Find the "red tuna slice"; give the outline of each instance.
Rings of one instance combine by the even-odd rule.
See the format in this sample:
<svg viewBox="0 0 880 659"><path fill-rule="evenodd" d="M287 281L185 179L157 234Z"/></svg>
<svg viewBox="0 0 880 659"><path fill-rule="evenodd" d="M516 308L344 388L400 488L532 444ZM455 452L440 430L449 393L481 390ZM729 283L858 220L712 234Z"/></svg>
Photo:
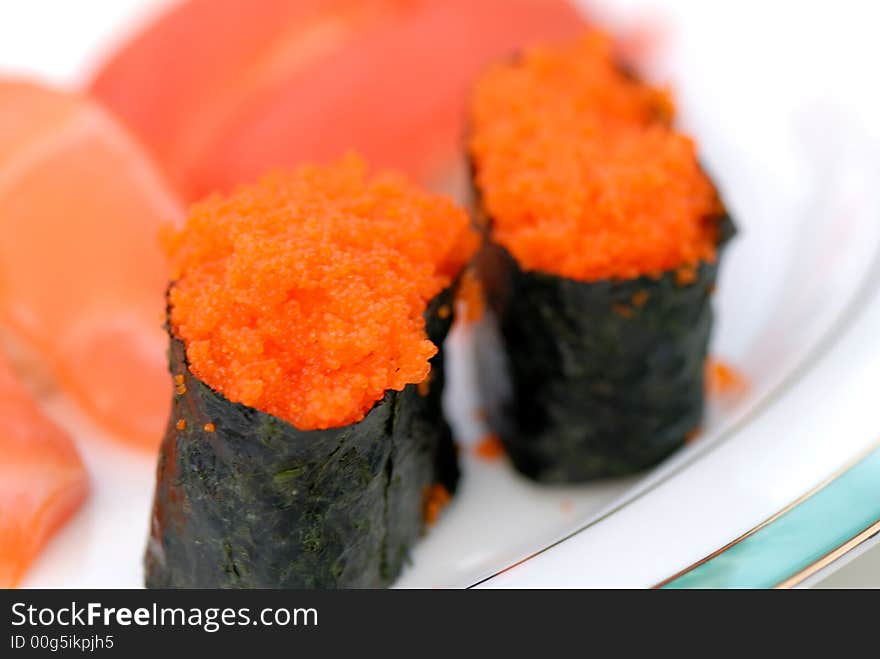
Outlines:
<svg viewBox="0 0 880 659"><path fill-rule="evenodd" d="M340 47L353 33L389 14L406 9L412 0L189 0L174 6L112 57L98 73L90 90L117 114L153 151L174 183L185 190L188 171L250 97L268 83L309 65L326 53Z"/></svg>
<svg viewBox="0 0 880 659"><path fill-rule="evenodd" d="M82 407L126 442L152 449L157 447L169 408L170 382L165 360L166 339L162 330L167 268L156 236L162 223L178 220L183 214L178 202L134 141L108 114L91 101L22 82L0 80L0 230L6 239L0 242L0 323L41 358Z"/></svg>
<svg viewBox="0 0 880 659"><path fill-rule="evenodd" d="M46 418L13 375L4 356L0 355L0 481L0 588L11 588L18 584L24 573L54 533L68 520L84 501L88 491L88 479L80 457L67 434Z"/></svg>
<svg viewBox="0 0 880 659"><path fill-rule="evenodd" d="M276 3L194 0L171 12L122 50L97 77L91 90L118 112L153 149L190 199L255 178L267 169L312 160L331 160L350 148L361 150L375 166L399 167L429 184L441 179L460 162L465 97L472 78L491 60L510 56L529 42L572 36L584 28L580 14L565 0L416 0L392 2L311 0L304 4L302 17L283 16Z"/></svg>

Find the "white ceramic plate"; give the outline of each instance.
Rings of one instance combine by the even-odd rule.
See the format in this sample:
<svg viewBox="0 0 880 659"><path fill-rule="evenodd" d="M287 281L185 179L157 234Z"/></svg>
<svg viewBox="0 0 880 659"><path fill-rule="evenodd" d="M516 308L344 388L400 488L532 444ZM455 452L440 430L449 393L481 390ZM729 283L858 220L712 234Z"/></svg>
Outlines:
<svg viewBox="0 0 880 659"><path fill-rule="evenodd" d="M482 462L468 448L483 434L474 413L467 328L451 337L450 405L463 449L463 477L458 496L415 552L399 586L652 586L713 552L785 507L876 441L880 428L872 421L880 384L880 274L880 88L873 84L880 53L873 31L880 14L859 2L786 3L622 2L593 2L595 14L612 27L627 28L647 18L664 27L664 46L650 75L674 83L684 126L696 136L705 162L721 187L741 233L726 255L716 302L719 318L711 351L744 372L751 387L737 398L713 402L701 439L642 477L574 487L539 487L517 476L506 461ZM93 479L93 495L78 515L56 537L25 578L24 586L136 587L142 584L141 560L153 487L154 458L122 448L93 427L67 400L47 400L51 412L75 434ZM165 0L84 1L8 0L0 6L0 70L69 85L79 84L104 51Z"/></svg>

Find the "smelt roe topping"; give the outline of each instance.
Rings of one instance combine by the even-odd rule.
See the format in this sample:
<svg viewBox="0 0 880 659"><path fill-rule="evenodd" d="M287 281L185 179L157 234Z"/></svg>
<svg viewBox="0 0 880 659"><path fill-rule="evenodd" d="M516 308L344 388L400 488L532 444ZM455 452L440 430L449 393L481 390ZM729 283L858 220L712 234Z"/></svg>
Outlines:
<svg viewBox="0 0 880 659"><path fill-rule="evenodd" d="M722 210L716 191L699 166L694 142L669 127L674 113L669 94L649 86L624 73L614 61L610 39L593 30L574 43L531 48L515 61L499 64L488 70L476 84L472 101L470 149L485 210L492 219L492 238L507 248L522 267L585 281L653 275L715 258L718 219Z"/></svg>
<svg viewBox="0 0 880 659"><path fill-rule="evenodd" d="M426 193L396 174L384 173L369 178L363 160L352 154L331 167L305 166L293 172L268 175L258 184L241 188L229 197L213 196L193 207L183 230L165 237L175 282L170 292L172 332L184 341L191 370L198 378L230 399L281 417L303 431L347 425L361 420L387 389L401 390L408 384L424 381L430 370L429 360L438 350L426 337L424 315L428 302L448 286L476 250L477 240L466 213L446 198Z"/></svg>

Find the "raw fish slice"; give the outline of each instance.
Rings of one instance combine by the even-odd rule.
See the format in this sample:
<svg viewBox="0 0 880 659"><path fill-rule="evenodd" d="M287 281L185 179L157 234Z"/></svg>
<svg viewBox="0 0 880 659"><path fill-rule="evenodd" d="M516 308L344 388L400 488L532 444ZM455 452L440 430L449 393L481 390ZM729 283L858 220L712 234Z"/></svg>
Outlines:
<svg viewBox="0 0 880 659"><path fill-rule="evenodd" d="M168 382L162 324L167 277L165 263L158 246L157 233L162 223L178 220L183 211L161 178L131 138L108 114L91 101L21 82L0 80L0 230L5 237L0 243L0 319L6 329L38 353L78 402L101 423L127 442L153 449L158 446L168 409Z"/></svg>
<svg viewBox="0 0 880 659"><path fill-rule="evenodd" d="M309 0L298 13L274 1L258 2L190 0L163 17L114 57L96 78L91 90L124 118L153 150L189 199L251 179L276 166L292 166L304 160L333 160L350 147L362 151L375 165L399 167L429 183L445 182L461 163L464 102L472 77L490 61L514 53L528 42L574 35L584 27L579 13L566 0L437 0L379 1Z"/></svg>
<svg viewBox="0 0 880 659"><path fill-rule="evenodd" d="M302 160L329 160L353 146L376 166L399 168L428 184L443 183L459 160L464 136L463 110L472 80L489 62L517 51L524 44L536 39L568 36L584 28L577 15L565 3L528 0L445 0L422 3L411 11L392 18L352 39L346 46L325 57L318 66L303 69L253 99L189 174L192 189L199 192L232 187L236 181L253 177L267 167L286 166Z"/></svg>
<svg viewBox="0 0 880 659"><path fill-rule="evenodd" d="M14 376L4 356L0 355L0 481L0 588L9 588L17 585L25 571L57 529L67 521L83 502L88 492L87 474L71 440L63 431L45 417Z"/></svg>
<svg viewBox="0 0 880 659"><path fill-rule="evenodd" d="M390 13L404 9L411 0L189 0L176 5L111 58L92 83L92 91L139 135L164 165L173 183L185 188L187 171L244 103L265 84L308 66L323 54L341 46L351 34Z"/></svg>

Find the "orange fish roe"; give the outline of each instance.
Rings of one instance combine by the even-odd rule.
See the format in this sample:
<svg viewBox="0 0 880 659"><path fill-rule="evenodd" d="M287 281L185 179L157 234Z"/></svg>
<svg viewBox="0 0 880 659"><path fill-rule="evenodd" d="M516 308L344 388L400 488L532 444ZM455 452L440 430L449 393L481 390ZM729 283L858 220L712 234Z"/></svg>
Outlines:
<svg viewBox="0 0 880 659"><path fill-rule="evenodd" d="M649 298L649 292L642 290L638 291L632 295L631 301L634 306L640 308L644 306L647 302Z"/></svg>
<svg viewBox="0 0 880 659"><path fill-rule="evenodd" d="M484 292L482 283L476 274L472 269L467 269L462 275L456 295L456 300L459 304L462 317L465 322L476 322L483 318L485 310L485 305Z"/></svg>
<svg viewBox="0 0 880 659"><path fill-rule="evenodd" d="M712 357L706 360L705 370L706 390L709 395L716 396L723 396L743 393L748 390L748 382L745 376L732 366Z"/></svg>
<svg viewBox="0 0 880 659"><path fill-rule="evenodd" d="M211 433L215 432L216 429L215 424L209 422L209 423L204 424L203 429L204 432Z"/></svg>
<svg viewBox="0 0 880 659"><path fill-rule="evenodd" d="M186 429L187 425L186 419L182 418L180 418L176 423L176 429L180 431L184 431Z"/></svg>
<svg viewBox="0 0 880 659"><path fill-rule="evenodd" d="M474 448L474 453L478 458L489 461L495 460L505 455L506 452L500 438L495 434L491 433L486 435L478 442Z"/></svg>
<svg viewBox="0 0 880 659"><path fill-rule="evenodd" d="M437 483L425 489L424 495L423 514L424 521L428 525L433 525L438 519L442 511L448 504L451 500L451 495L447 488L441 484Z"/></svg>
<svg viewBox="0 0 880 659"><path fill-rule="evenodd" d="M364 160L351 154L333 166L305 166L289 173L272 173L256 185L242 187L229 197L213 196L193 207L182 231L164 235L175 281L170 294L172 331L184 341L192 373L227 398L283 418L302 431L338 427L360 421L386 390L398 390L426 379L436 347L426 337L424 314L429 301L447 287L476 250L477 240L466 213L445 197L428 194L394 173L382 173L369 178Z"/></svg>
<svg viewBox="0 0 880 659"><path fill-rule="evenodd" d="M676 283L680 286L687 286L697 281L698 275L696 268L693 264L687 264L677 269L675 275Z"/></svg>
<svg viewBox="0 0 880 659"><path fill-rule="evenodd" d="M593 30L576 42L559 46L539 46L526 51L520 59L491 67L477 83L472 100L470 150L476 169L476 182L492 224L493 239L508 249L522 267L585 281L654 275L685 265L714 260L721 204L713 186L699 166L694 142L669 127L674 111L669 94L627 76L615 63L610 38Z"/></svg>

